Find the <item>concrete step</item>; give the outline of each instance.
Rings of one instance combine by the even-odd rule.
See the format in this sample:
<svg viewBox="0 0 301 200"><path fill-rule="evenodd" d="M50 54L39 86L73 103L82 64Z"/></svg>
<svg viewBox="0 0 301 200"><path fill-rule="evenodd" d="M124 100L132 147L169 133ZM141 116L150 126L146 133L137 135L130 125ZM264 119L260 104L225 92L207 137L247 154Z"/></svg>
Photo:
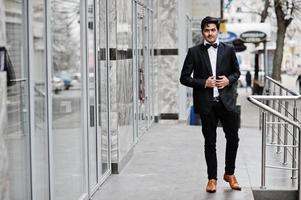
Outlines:
<svg viewBox="0 0 301 200"><path fill-rule="evenodd" d="M298 191L296 190L271 190L267 189L253 188L252 190L254 198L254 200L298 200Z"/></svg>

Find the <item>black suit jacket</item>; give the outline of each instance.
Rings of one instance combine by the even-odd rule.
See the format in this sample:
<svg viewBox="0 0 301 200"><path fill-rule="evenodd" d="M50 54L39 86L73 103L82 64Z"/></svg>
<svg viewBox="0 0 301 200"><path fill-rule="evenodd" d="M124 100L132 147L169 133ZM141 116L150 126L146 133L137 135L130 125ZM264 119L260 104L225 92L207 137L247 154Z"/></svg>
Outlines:
<svg viewBox="0 0 301 200"><path fill-rule="evenodd" d="M210 112L212 103L213 93L213 88L205 88L206 79L213 75L209 57L207 49L204 44L200 44L189 49L183 66L181 74L180 81L183 85L193 88L193 102L196 113L205 114ZM235 51L233 47L224 43L220 42L218 47L217 54L216 72L216 76L225 75L229 80L229 85L219 90L219 95L224 105L228 111L236 111L236 89L235 84L238 79L240 75L239 65L236 56Z"/></svg>

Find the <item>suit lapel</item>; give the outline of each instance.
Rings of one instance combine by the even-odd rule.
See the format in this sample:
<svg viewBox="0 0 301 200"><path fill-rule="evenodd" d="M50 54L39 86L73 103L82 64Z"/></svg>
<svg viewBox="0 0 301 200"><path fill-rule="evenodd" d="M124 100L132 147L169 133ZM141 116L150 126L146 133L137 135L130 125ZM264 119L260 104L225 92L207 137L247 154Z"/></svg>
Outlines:
<svg viewBox="0 0 301 200"><path fill-rule="evenodd" d="M202 45L201 43L200 48L201 59L204 59L205 64L209 74L211 76L213 75L212 70L212 69L208 53L207 49L203 43Z"/></svg>
<svg viewBox="0 0 301 200"><path fill-rule="evenodd" d="M219 73L222 66L221 65L224 52L224 46L221 42L218 47L217 54L216 70L216 74L219 75L220 75Z"/></svg>

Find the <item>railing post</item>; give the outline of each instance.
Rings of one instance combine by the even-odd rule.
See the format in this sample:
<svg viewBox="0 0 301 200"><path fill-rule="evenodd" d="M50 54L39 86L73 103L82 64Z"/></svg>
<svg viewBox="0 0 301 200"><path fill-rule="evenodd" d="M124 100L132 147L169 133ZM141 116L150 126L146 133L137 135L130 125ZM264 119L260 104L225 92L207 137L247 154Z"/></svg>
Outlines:
<svg viewBox="0 0 301 200"><path fill-rule="evenodd" d="M288 125L289 124L285 123L284 128L284 145L287 145L288 143ZM283 165L287 165L287 155L288 151L287 147L284 147L283 161ZM285 116L288 117L288 112L289 114L288 110L289 102L287 101L285 101Z"/></svg>
<svg viewBox="0 0 301 200"><path fill-rule="evenodd" d="M298 154L298 199L301 200L301 188L300 184L301 180L301 161L300 163L301 155L301 136L300 138L301 130L301 124L298 128L298 135L299 135L298 139L299 137L298 142L298 149L299 147Z"/></svg>
<svg viewBox="0 0 301 200"><path fill-rule="evenodd" d="M297 164L296 162L297 148L295 147L293 147L292 158L292 168L296 168ZM296 138L297 134L297 127L293 126L293 144L294 146L298 144L297 143L298 138ZM294 101L293 115L294 121L297 121L297 112L296 101ZM292 177L290 178L295 179L297 178L296 174L296 170L293 169L292 172Z"/></svg>
<svg viewBox="0 0 301 200"><path fill-rule="evenodd" d="M292 179L298 178L298 199L301 200L301 123L297 119L298 113L296 104L297 100L301 100L301 95L299 95L270 78L266 77L265 83L266 93L263 97L251 96L247 99L253 103L258 106L260 111L259 124L261 128L262 134L262 142L261 175L261 189L266 189L266 168L268 167L282 169L290 169L292 174ZM289 148L292 147L292 153L291 151L292 161L292 167L283 167L271 166L267 165L266 156L267 158L267 145L271 145L267 143L277 144L277 153L281 152L282 134L282 120L284 124L283 130L284 134L283 139L283 149L284 153L283 160L283 165L288 165L288 153L290 153ZM293 109L293 113L289 112L289 103L290 99L294 101ZM280 86L279 96L277 96L275 86ZM291 133L289 129L289 125L292 125L292 141L290 138ZM283 93L286 93L285 97L281 97ZM271 134L270 129L274 130ZM291 144L291 140L293 145L288 145L288 143ZM292 121L291 116L294 116ZM258 101L262 99L262 102ZM274 126L277 124L279 126ZM278 137L276 138L276 133Z"/></svg>
<svg viewBox="0 0 301 200"><path fill-rule="evenodd" d="M275 137L276 133L275 132L275 125L276 124L272 123L272 134L271 132L272 136L272 140L271 143L274 144L276 144ZM276 100L273 100L272 105L273 110L277 110L275 109L276 105ZM273 91L272 95L275 96L276 94L275 90L276 85L274 83ZM275 117L276 116L272 115L272 120L270 121L275 122Z"/></svg>
<svg viewBox="0 0 301 200"><path fill-rule="evenodd" d="M267 129L266 124L267 114L264 110L262 113L262 131L262 148L261 165L261 189L266 189L265 185L266 173L266 168L265 170L266 162L266 127Z"/></svg>
<svg viewBox="0 0 301 200"><path fill-rule="evenodd" d="M278 145L281 145L281 123L280 125L281 120L278 116L278 124L277 133L278 137L277 138L277 145L278 143L277 150L278 155L281 151L280 150L280 146ZM280 114L282 109L281 105L282 107L282 101L280 100L278 100L278 111ZM282 89L280 86L279 95L282 96Z"/></svg>

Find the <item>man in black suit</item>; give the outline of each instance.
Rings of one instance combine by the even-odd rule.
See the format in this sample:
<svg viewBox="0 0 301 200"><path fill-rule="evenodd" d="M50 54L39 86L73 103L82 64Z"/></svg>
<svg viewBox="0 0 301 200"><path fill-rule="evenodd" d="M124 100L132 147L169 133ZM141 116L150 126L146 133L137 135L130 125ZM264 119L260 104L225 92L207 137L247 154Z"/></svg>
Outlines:
<svg viewBox="0 0 301 200"><path fill-rule="evenodd" d="M195 111L200 115L203 135L205 140L205 156L207 165L208 183L205 191L212 193L216 191L217 179L216 137L216 132L218 120L221 122L226 139L225 171L224 180L229 183L230 187L235 190L241 190L234 174L236 157L239 139L238 136L238 113L236 109L236 93L235 84L239 78L240 74L239 65L236 57L234 48L219 41L218 37L219 27L219 19L212 17L205 17L201 23L202 34L204 39L202 44L189 48L183 67L181 74L180 81L183 85L193 88L193 100ZM193 76L191 77L192 72Z"/></svg>

